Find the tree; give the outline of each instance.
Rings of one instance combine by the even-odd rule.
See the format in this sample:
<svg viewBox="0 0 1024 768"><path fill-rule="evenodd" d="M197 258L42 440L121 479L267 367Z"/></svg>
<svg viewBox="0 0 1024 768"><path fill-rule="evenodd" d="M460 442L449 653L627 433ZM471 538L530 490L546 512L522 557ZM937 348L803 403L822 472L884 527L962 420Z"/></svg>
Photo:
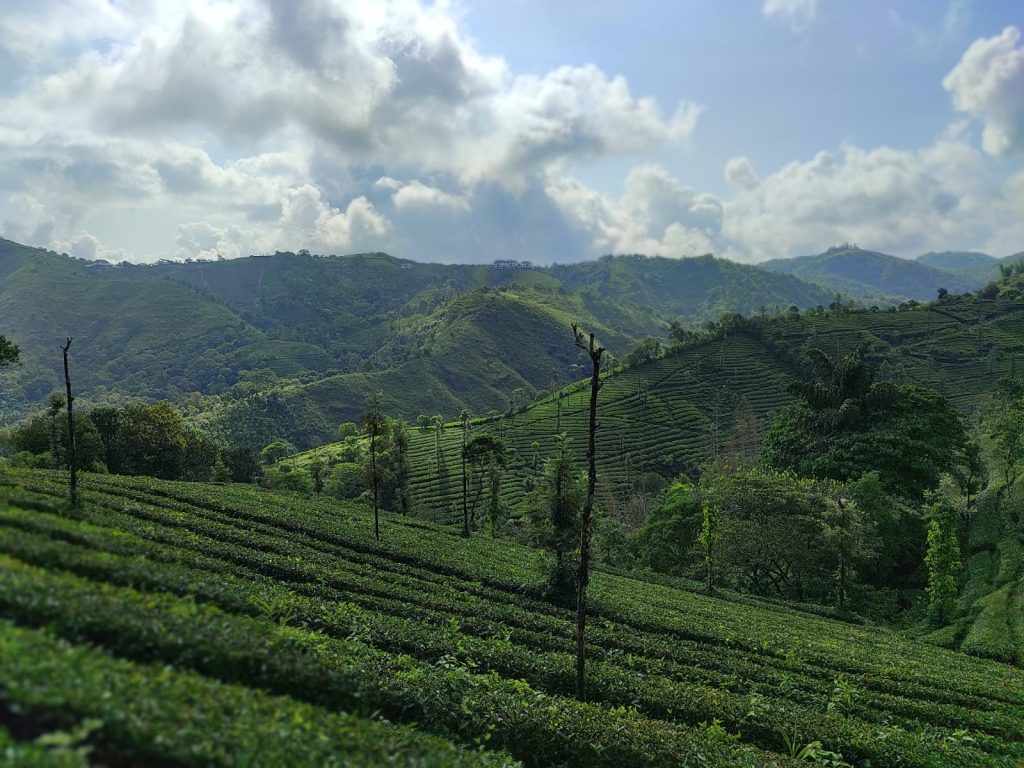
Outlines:
<svg viewBox="0 0 1024 768"><path fill-rule="evenodd" d="M876 553L876 529L870 515L860 508L855 499L847 494L847 489L833 481L824 481L819 487L826 500L824 511L824 530L827 555L836 561L833 573L835 602L839 608L846 608L849 600L850 587L862 566L872 560Z"/></svg>
<svg viewBox="0 0 1024 768"><path fill-rule="evenodd" d="M19 347L2 335L0 335L0 368L16 365L20 360L20 351Z"/></svg>
<svg viewBox="0 0 1024 768"><path fill-rule="evenodd" d="M680 576L685 574L687 553L700 532L702 524L702 500L700 491L686 479L680 479L671 484L662 497L660 503L653 508L642 526L637 532L635 538L637 552L640 563L658 572Z"/></svg>
<svg viewBox="0 0 1024 768"><path fill-rule="evenodd" d="M912 384L875 383L873 370L864 362L862 346L836 361L817 349L808 352L814 373L810 381L795 381L789 388L799 401L776 414L761 444L761 465L778 470L791 470L800 475L846 482L876 470L888 492L918 502L923 499L925 491L935 487L943 473L952 472L962 461L968 440L960 415L949 401L937 392Z"/></svg>
<svg viewBox="0 0 1024 768"><path fill-rule="evenodd" d="M577 583L576 671L576 681L577 697L582 701L586 701L585 678L585 633L587 604L586 600L589 581L589 554L592 532L592 521L597 474L596 467L596 442L598 393L602 385L600 378L602 359L605 349L596 345L593 332L587 338L577 325L573 324L572 328L575 345L586 353L591 363L591 379L588 430L587 471L587 489L580 524L580 550Z"/></svg>
<svg viewBox="0 0 1024 768"><path fill-rule="evenodd" d="M185 421L171 403L164 401L153 404L134 403L121 410L118 419L117 433L113 443L114 462L118 472L133 475L145 475L174 480L182 475L188 439Z"/></svg>
<svg viewBox="0 0 1024 768"><path fill-rule="evenodd" d="M648 337L644 338L636 348L626 355L624 362L627 367L633 367L657 359L662 356L663 350L662 344L660 340L654 337Z"/></svg>
<svg viewBox="0 0 1024 768"><path fill-rule="evenodd" d="M709 593L713 592L714 584L714 552L720 536L718 513L714 506L705 502L702 509L702 521L699 542L704 551L704 558L706 570L706 586Z"/></svg>
<svg viewBox="0 0 1024 768"><path fill-rule="evenodd" d="M470 536L468 504L468 486L467 463L466 448L470 431L470 416L468 410L463 409L459 417L462 430L461 460L462 478L462 497L463 529L462 534L465 538Z"/></svg>
<svg viewBox="0 0 1024 768"><path fill-rule="evenodd" d="M715 559L718 576L731 587L761 594L801 600L826 596L830 591L837 559L829 545L826 516L836 484L759 468L731 471L726 467L719 474L715 467L706 472L701 482L705 502L716 510L720 532Z"/></svg>
<svg viewBox="0 0 1024 768"><path fill-rule="evenodd" d="M60 468L63 464L60 436L60 423L59 418L66 405L65 396L57 392L52 392L47 401L47 414L49 418L50 430L50 449L52 457L52 464L54 468Z"/></svg>
<svg viewBox="0 0 1024 768"><path fill-rule="evenodd" d="M324 490L325 484L326 468L324 463L319 456L316 456L310 466L309 471L314 492L317 497L321 496Z"/></svg>
<svg viewBox="0 0 1024 768"><path fill-rule="evenodd" d="M378 465L377 456L378 441L387 432L388 422L384 412L384 393L379 390L368 397L363 416L363 422L366 433L370 439L369 450L369 478L372 494L374 513L374 531L376 540L380 539L379 519L381 476Z"/></svg>
<svg viewBox="0 0 1024 768"><path fill-rule="evenodd" d="M475 517L478 500L482 494L485 480L489 481L488 514L492 536L496 533L498 512L500 507L500 488L502 473L506 466L506 445L501 439L489 434L481 434L470 439L463 450L464 458L468 463L477 479L477 491L471 506L471 525L475 523Z"/></svg>
<svg viewBox="0 0 1024 768"><path fill-rule="evenodd" d="M947 624L955 615L957 592L957 575L961 567L960 551L957 530L957 509L948 489L938 493L926 509L930 518L927 536L927 552L924 559L928 570L929 617L937 625Z"/></svg>
<svg viewBox="0 0 1024 768"><path fill-rule="evenodd" d="M399 512L404 515L412 514L412 499L409 479L411 472L409 462L409 437L404 421L396 420L390 423L390 457L392 465L392 471L395 481L395 494Z"/></svg>
<svg viewBox="0 0 1024 768"><path fill-rule="evenodd" d="M257 452L253 448L246 446L232 446L222 450L221 457L224 463L229 470L232 482L241 483L254 483L258 481L262 473L262 467Z"/></svg>
<svg viewBox="0 0 1024 768"><path fill-rule="evenodd" d="M340 499L355 499L365 491L365 474L360 465L352 462L341 462L334 466L326 486L327 491L332 497Z"/></svg>
<svg viewBox="0 0 1024 768"><path fill-rule="evenodd" d="M983 411L983 430L990 440L994 456L1002 467L1004 484L1008 487L1016 480L1019 465L1024 457L1024 395L1021 391L1020 382L1005 380L1000 383L995 396Z"/></svg>
<svg viewBox="0 0 1024 768"><path fill-rule="evenodd" d="M265 446L260 452L260 456L264 464L268 465L272 465L296 451L295 446L283 439L278 438Z"/></svg>
<svg viewBox="0 0 1024 768"><path fill-rule="evenodd" d="M443 417L439 415L434 415L431 420L434 431L435 455L435 461L436 471L440 473L441 462L442 454L441 450L444 421Z"/></svg>
<svg viewBox="0 0 1024 768"><path fill-rule="evenodd" d="M527 511L530 532L534 543L554 552L555 562L548 576L547 597L564 605L575 600L575 563L569 560L579 536L579 522L584 494L571 445L571 439L565 432L555 437L555 453L543 463L541 478L529 500Z"/></svg>

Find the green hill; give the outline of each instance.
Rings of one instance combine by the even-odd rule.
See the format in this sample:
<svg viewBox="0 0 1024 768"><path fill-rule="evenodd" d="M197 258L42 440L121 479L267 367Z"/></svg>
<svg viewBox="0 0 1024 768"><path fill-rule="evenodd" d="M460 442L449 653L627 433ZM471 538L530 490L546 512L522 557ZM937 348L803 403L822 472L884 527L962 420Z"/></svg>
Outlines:
<svg viewBox="0 0 1024 768"><path fill-rule="evenodd" d="M929 252L918 256L915 260L920 264L937 269L954 272L966 271L979 266L992 266L997 260L993 257L984 253L973 251L945 251L941 252Z"/></svg>
<svg viewBox="0 0 1024 768"><path fill-rule="evenodd" d="M772 414L790 401L785 387L795 377L803 375L803 350L816 346L831 354L843 353L858 343L869 344L869 359L883 379L917 382L941 392L965 412L971 412L1001 376L1020 372L1024 363L1024 304L1013 298L986 300L973 297L954 297L909 310L806 313L746 322L667 356L608 377L602 390L598 453L600 473L608 492L625 497L631 484L641 473L654 471L668 477L693 468L732 443L759 439L743 433L766 425ZM473 429L497 433L510 444L512 477L530 477L553 452L555 436L563 430L572 436L579 459L583 460L588 392L574 385L509 416L481 420ZM461 489L458 455L461 437L457 425L449 424L438 437L433 430L411 430L412 483L415 500L425 514L440 520L453 520ZM505 485L506 501L513 506L524 497L525 486L519 481ZM553 338L572 351L567 325ZM317 455L327 457L340 448L318 448ZM312 452L294 459L301 464L311 459ZM452 420L456 411L440 411Z"/></svg>
<svg viewBox="0 0 1024 768"><path fill-rule="evenodd" d="M985 281L934 268L925 262L899 258L846 245L832 248L819 255L767 261L758 266L769 272L785 273L821 286L833 294L838 292L853 297L871 297L880 302L892 303L894 299L914 299L922 302L934 299L939 288L944 288L953 293L971 292L984 285Z"/></svg>
<svg viewBox="0 0 1024 768"><path fill-rule="evenodd" d="M665 335L669 320L714 318L723 312L770 306L814 306L827 298L824 293L787 276L768 276L755 268L709 258L681 260L610 257L599 262L546 269L496 269L491 266L423 264L375 253L331 258L287 253L214 262L162 263L150 266L85 262L0 239L0 329L23 348L23 366L0 379L0 420L12 421L43 400L60 382L58 343L73 337L74 385L85 403L130 398L187 400L186 409L208 425L231 424L230 434L260 441L283 435L305 446L327 439L339 421L353 418L369 392L382 387L392 393L392 407L409 419L423 412L504 410L513 390L553 389L573 381L569 357L557 339L557 328L573 319L599 330L615 354L622 357L647 335Z"/></svg>
<svg viewBox="0 0 1024 768"><path fill-rule="evenodd" d="M111 392L150 399L173 398L194 390L219 391L234 383L238 371L247 368L272 368L284 375L293 375L327 363L324 354L309 344L277 344L221 302L182 283L164 278L142 268L117 269L91 264L0 239L0 329L22 348L23 367L0 379L0 417L15 415L42 399L62 381L60 346L67 335L75 338L73 351L75 387L87 398L98 399Z"/></svg>
<svg viewBox="0 0 1024 768"><path fill-rule="evenodd" d="M784 309L793 304L803 308L829 304L833 297L821 288L783 274L768 274L753 267L706 255L698 257L677 259L639 256L607 256L592 262L554 266L547 270L569 289L620 302L636 302L656 309L663 314L693 320L716 320L727 311L750 315L769 309Z"/></svg>
<svg viewBox="0 0 1024 768"><path fill-rule="evenodd" d="M593 576L588 634L588 704L573 700L574 613L532 597L544 573L544 554L481 536L466 540L421 520L384 515L382 541L373 541L371 517L364 506L273 494L251 486L207 486L93 475L83 477L83 507L73 512L64 503L64 478L54 473L18 471L0 480L0 700L16 748L26 754L36 734L93 720L87 742L99 763L163 765L415 765L642 766L795 766L809 763L791 756L802 748L853 765L947 768L1018 765L1023 756L1024 680L1017 669L915 642L876 627L859 627L726 593L719 598L600 572Z"/></svg>

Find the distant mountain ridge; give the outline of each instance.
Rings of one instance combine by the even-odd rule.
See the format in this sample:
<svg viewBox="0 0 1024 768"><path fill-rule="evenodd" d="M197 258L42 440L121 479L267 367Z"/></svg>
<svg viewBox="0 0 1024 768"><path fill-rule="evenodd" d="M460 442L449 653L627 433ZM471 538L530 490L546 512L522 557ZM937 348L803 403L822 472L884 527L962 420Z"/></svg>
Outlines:
<svg viewBox="0 0 1024 768"><path fill-rule="evenodd" d="M941 252L930 252L920 255L915 259L918 263L941 270L956 272L965 270L980 266L990 266L996 263L997 259L985 253L973 251L945 251Z"/></svg>
<svg viewBox="0 0 1024 768"><path fill-rule="evenodd" d="M833 292L874 298L884 301L907 299L922 301L933 299L941 287L952 293L971 292L983 286L988 280L935 268L926 262L936 260L932 254L925 261L905 259L844 244L817 255L771 260L758 265L766 271L789 274ZM947 258L940 255L939 261Z"/></svg>
<svg viewBox="0 0 1024 768"><path fill-rule="evenodd" d="M275 397L257 401L250 410L259 424L273 425L275 409L299 408L305 422L321 425L355 417L371 389L391 389L394 415L413 417L434 402L446 412L467 407L475 412L505 408L512 390L550 388L571 381L564 335L573 320L595 330L615 356L624 356L646 335L666 336L669 320L700 321L731 311L750 313L761 307L813 306L828 301L827 292L792 277L708 257L680 260L639 257L608 257L597 262L539 269L497 269L489 265L447 265L414 262L379 253L323 258L300 252L218 261L166 262L148 266L84 261L0 239L0 331L22 346L24 365L0 378L0 419L10 421L47 396L60 382L58 342L75 335L76 386L85 400L182 399L223 395L232 402L219 404L215 411L238 405L231 399L272 390ZM299 430L311 441L322 425Z"/></svg>

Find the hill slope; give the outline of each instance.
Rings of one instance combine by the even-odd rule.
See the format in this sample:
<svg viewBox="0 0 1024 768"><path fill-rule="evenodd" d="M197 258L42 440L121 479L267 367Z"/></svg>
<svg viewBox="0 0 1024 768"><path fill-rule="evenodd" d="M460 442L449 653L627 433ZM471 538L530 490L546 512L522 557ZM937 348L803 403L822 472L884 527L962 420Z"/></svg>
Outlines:
<svg viewBox="0 0 1024 768"><path fill-rule="evenodd" d="M190 409L236 408L259 380L260 395L250 409L256 423L296 408L296 424L274 429L271 437L282 435L305 443L334 429L338 418L351 418L370 390L381 386L397 393L394 406L408 419L427 411L503 409L515 387L550 388L572 381L560 346L548 344L553 317L575 319L601 330L614 353L622 357L647 334L663 335L669 319L713 316L757 304L813 306L825 294L788 276L768 276L755 268L706 258L680 261L626 257L548 270L499 270L489 266L422 264L375 253L328 258L289 253L216 262L164 263L148 266L89 263L0 239L0 331L23 347L24 366L0 379L0 419L12 420L40 401L60 382L57 343L72 334L76 387L85 401L131 397L178 399L193 392L208 396L226 392L228 402L202 405L193 397ZM534 338L545 343L507 354ZM633 297L630 292L645 284L650 287ZM243 390L227 392L241 379Z"/></svg>
<svg viewBox="0 0 1024 768"><path fill-rule="evenodd" d="M691 469L729 444L743 441L757 443L758 435L745 434L766 425L772 414L790 401L786 388L791 379L803 375L803 350L816 346L835 356L862 342L869 345L869 358L883 379L918 382L942 393L965 412L970 412L1001 376L1019 372L1024 362L1024 303L1011 299L986 300L973 298L954 298L909 310L812 313L747 322L734 330L690 346L674 354L609 376L601 392L598 455L600 473L609 493L627 496L631 482L644 472L655 471L667 477ZM510 444L512 476L530 477L553 452L555 436L565 430L571 437L580 462L585 458L587 391L576 385L510 416L481 421L474 430L496 432ZM413 497L424 513L445 521L452 518L462 490L459 469L460 432L451 424L440 434L440 452L434 430L411 430ZM525 493L523 483L507 483L504 493L509 504L517 503ZM563 327L561 344L570 349L571 334ZM320 456L331 456L331 446L318 449ZM311 459L308 453L294 459L300 464Z"/></svg>
<svg viewBox="0 0 1024 768"><path fill-rule="evenodd" d="M118 762L212 762L214 754L244 755L252 765L272 765L284 752L290 765L320 765L325 751L359 766L420 757L423 765L508 765L503 749L527 765L652 766L798 766L788 747L816 741L855 765L949 768L1018 764L1023 755L1024 679L1019 670L902 639L881 629L856 627L737 597L716 598L603 573L593 577L587 704L572 700L574 614L530 597L546 565L540 553L482 537L467 541L422 521L385 515L382 542L373 541L371 519L365 507L271 494L249 486L212 487L90 475L83 478L84 509L70 512L63 502L63 479L54 474L18 472L0 484L0 705L18 715L23 734L42 724L70 725L87 716L102 720L90 741Z"/></svg>
<svg viewBox="0 0 1024 768"><path fill-rule="evenodd" d="M958 272L981 266L992 266L997 260L993 257L984 253L973 251L946 251L942 252L929 252L916 257L917 262L936 269L954 272Z"/></svg>
<svg viewBox="0 0 1024 768"><path fill-rule="evenodd" d="M975 290L983 285L984 281L933 268L922 262L899 258L858 248L842 246L830 249L818 255L768 261L759 265L763 270L788 274L821 286L834 294L839 292L849 296L871 296L882 301L889 297L914 299L920 301L928 301L935 298L938 288L944 288L953 293L961 293Z"/></svg>

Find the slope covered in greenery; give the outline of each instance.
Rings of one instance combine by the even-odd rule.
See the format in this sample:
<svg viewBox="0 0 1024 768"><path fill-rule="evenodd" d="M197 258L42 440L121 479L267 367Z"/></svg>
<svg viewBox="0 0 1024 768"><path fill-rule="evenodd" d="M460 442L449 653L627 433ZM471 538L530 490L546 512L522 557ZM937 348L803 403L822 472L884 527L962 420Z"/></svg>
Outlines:
<svg viewBox="0 0 1024 768"><path fill-rule="evenodd" d="M761 432L774 412L791 401L786 386L796 377L804 376L803 351L816 346L831 355L841 355L858 344L868 344L868 358L883 380L920 383L943 394L965 413L970 413L1003 376L1019 373L1024 365L1024 303L1009 295L995 300L958 297L903 311L815 312L742 322L667 356L608 376L600 396L600 429L597 436L600 474L607 493L623 495L640 475L653 470L666 478L688 471L727 448L756 449ZM584 460L587 392L577 384L509 415L476 421L473 433L491 432L502 437L510 447L510 476L519 479L503 484L505 499L512 507L523 498L530 483L521 478L537 477L544 460L553 455L556 435L567 431L579 461ZM410 431L413 496L423 513L444 520L453 519L461 505L460 449L462 436L453 411L442 411L449 423L441 430L418 428ZM326 459L341 447L324 446L315 454ZM571 351L571 334L562 328L561 345ZM312 452L293 459L300 464L313 460Z"/></svg>
<svg viewBox="0 0 1024 768"><path fill-rule="evenodd" d="M514 388L548 389L572 381L561 345L550 343L553 318L561 322L569 315L601 331L612 352L622 357L648 334L662 335L670 319L717 317L722 311L753 310L761 306L814 306L827 298L821 291L786 276L768 276L755 268L707 258L680 260L610 257L596 263L546 269L496 269L491 266L424 264L380 254L326 257L287 253L214 262L164 263L148 266L86 262L0 240L0 329L23 348L24 365L0 381L0 418L11 420L45 398L59 380L57 344L74 335L75 384L85 401L120 400L130 397L179 399L192 393L225 396L223 402L191 398L189 408L216 422L219 412L238 411L237 423L269 424L270 437L283 436L308 444L316 434L321 440L338 418L350 418L368 391L380 386L395 392L394 408L410 419L422 411L503 409Z"/></svg>
<svg viewBox="0 0 1024 768"><path fill-rule="evenodd" d="M652 307L666 315L701 321L716 320L727 311L749 315L796 305L802 308L828 304L832 299L827 291L798 279L779 274L767 274L753 267L706 255L699 257L677 259L639 256L606 256L596 261L554 266L547 270L568 289L620 302L635 302Z"/></svg>
<svg viewBox="0 0 1024 768"><path fill-rule="evenodd" d="M1024 752L1020 727L1024 681L1018 669L907 640L879 628L857 627L749 599L718 598L605 573L594 574L588 648L589 703L572 700L574 614L535 598L546 555L482 536L467 540L420 520L385 515L381 542L373 541L371 517L364 506L272 494L251 486L207 486L93 475L83 477L83 506L75 511L64 504L64 476L19 470L0 480L0 704L28 737L42 728L72 728L86 717L100 720L86 741L114 763L206 765L227 754L254 764L331 765L508 765L677 766L778 766L807 764L808 754L836 765L966 767L1019 764Z"/></svg>
<svg viewBox="0 0 1024 768"><path fill-rule="evenodd" d="M977 290L988 281L935 268L922 261L914 261L854 247L839 246L817 255L767 261L759 265L764 270L792 275L805 281L819 285L834 294L838 292L851 297L870 296L879 301L908 298L923 301L934 299L939 288L944 288L953 294Z"/></svg>
<svg viewBox="0 0 1024 768"><path fill-rule="evenodd" d="M998 260L987 254L975 251L945 251L941 252L929 252L916 257L917 262L936 269L955 272L968 270L977 267L991 266Z"/></svg>
<svg viewBox="0 0 1024 768"><path fill-rule="evenodd" d="M74 336L75 382L87 397L100 398L107 392L155 399L176 397L193 390L217 391L233 383L240 368L274 368L286 376L325 364L325 357L317 348L304 344L278 344L237 316L229 307L186 285L151 274L135 278L131 273L145 268L113 270L0 240L0 328L21 347L23 366L0 379L0 416L8 415L44 398L62 378L60 348L66 336Z"/></svg>

